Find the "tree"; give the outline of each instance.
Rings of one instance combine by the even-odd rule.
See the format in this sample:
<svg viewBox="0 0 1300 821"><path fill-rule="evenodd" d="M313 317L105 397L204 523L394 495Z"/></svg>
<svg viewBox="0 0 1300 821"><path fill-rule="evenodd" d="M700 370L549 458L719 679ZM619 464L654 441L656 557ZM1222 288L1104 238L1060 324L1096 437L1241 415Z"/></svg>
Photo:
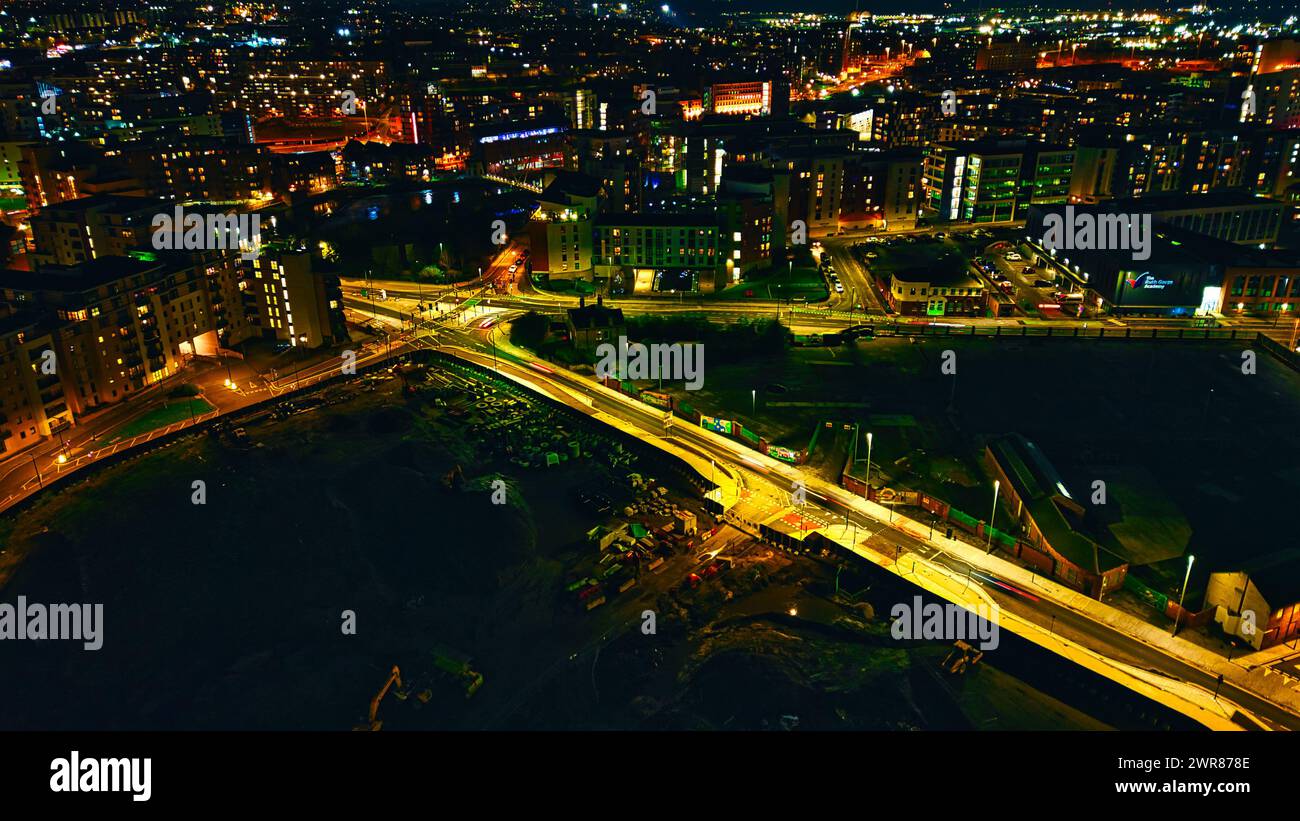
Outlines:
<svg viewBox="0 0 1300 821"><path fill-rule="evenodd" d="M510 341L517 346L536 351L540 348L545 340L549 325L548 319L535 311L531 311L513 321L510 333Z"/></svg>

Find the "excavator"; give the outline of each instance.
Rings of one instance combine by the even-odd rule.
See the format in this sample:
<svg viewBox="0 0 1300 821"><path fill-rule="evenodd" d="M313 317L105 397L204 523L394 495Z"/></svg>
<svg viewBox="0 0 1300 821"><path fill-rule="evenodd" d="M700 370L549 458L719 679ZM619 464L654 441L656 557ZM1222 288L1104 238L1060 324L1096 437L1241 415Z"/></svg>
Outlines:
<svg viewBox="0 0 1300 821"><path fill-rule="evenodd" d="M957 640L941 664L941 668L951 674L964 674L971 667L975 665L982 659L984 652L961 640Z"/></svg>
<svg viewBox="0 0 1300 821"><path fill-rule="evenodd" d="M464 484L464 475L461 465L457 464L441 478L444 487L449 490L460 490Z"/></svg>
<svg viewBox="0 0 1300 821"><path fill-rule="evenodd" d="M384 723L376 718L380 703L391 687L395 684L397 688L397 694L399 698L404 699L406 694L402 689L402 683L400 670L398 666L394 665L386 682L370 703L367 725L359 726L353 729L360 730L379 731Z"/></svg>

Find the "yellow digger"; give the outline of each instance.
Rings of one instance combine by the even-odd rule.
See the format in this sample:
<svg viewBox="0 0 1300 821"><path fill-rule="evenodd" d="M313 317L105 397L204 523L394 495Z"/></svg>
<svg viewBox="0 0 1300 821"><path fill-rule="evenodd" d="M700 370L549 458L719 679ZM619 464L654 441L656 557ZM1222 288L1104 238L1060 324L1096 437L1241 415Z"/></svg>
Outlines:
<svg viewBox="0 0 1300 821"><path fill-rule="evenodd" d="M370 702L367 724L354 727L354 730L363 731L379 731L384 722L377 720L377 711L383 698L395 684L397 688L395 695L401 700L405 700L406 696L403 686L399 667L394 665L386 682Z"/></svg>

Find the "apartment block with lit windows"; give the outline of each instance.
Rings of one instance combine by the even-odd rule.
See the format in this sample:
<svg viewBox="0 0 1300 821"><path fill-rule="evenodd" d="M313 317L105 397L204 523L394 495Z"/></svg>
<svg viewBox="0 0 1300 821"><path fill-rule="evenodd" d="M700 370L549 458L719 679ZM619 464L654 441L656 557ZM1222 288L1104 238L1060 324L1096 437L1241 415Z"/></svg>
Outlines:
<svg viewBox="0 0 1300 821"><path fill-rule="evenodd" d="M382 60L342 59L322 59L296 54L288 50L265 50L264 54L249 60L242 68L242 77L230 87L219 90L219 95L230 100L257 118L268 116L313 117L337 116L344 101L343 90L354 92L358 115L379 114L379 96L388 86L388 63Z"/></svg>
<svg viewBox="0 0 1300 821"><path fill-rule="evenodd" d="M593 261L593 222L598 209L601 182L587 175L560 171L539 197L539 203L528 224L532 272L556 279L592 278L594 274Z"/></svg>
<svg viewBox="0 0 1300 821"><path fill-rule="evenodd" d="M781 109L780 93L784 93L788 103L788 88L782 89L781 84L765 80L740 82L716 83L704 88L702 99L703 110L713 114L766 116Z"/></svg>
<svg viewBox="0 0 1300 821"><path fill-rule="evenodd" d="M141 253L137 256L100 257L75 266L49 265L37 273L11 270L0 272L0 298L22 310L35 310L51 318L61 384L69 407L76 414L124 399L144 388L176 374L196 355L215 355L221 343L221 315L213 306L213 276L231 276L229 262L182 253L156 254Z"/></svg>
<svg viewBox="0 0 1300 821"><path fill-rule="evenodd" d="M614 293L647 293L661 291L696 291L711 292L726 286L730 244L725 238L718 216L710 211L654 214L613 214L597 218L595 229L595 275L609 279Z"/></svg>
<svg viewBox="0 0 1300 821"><path fill-rule="evenodd" d="M1030 205L1065 203L1069 198L1075 158L1074 149L1017 139L1006 140L997 139L965 142L937 142L931 145L924 162L922 208L925 215L940 222L1004 223L1025 219Z"/></svg>
<svg viewBox="0 0 1300 821"><path fill-rule="evenodd" d="M119 160L124 168L152 194L168 198L220 202L263 200L270 198L272 170L269 150L265 146L248 144L224 138L190 138L186 140L156 145L137 146L106 152L106 156Z"/></svg>
<svg viewBox="0 0 1300 821"><path fill-rule="evenodd" d="M788 206L786 212L786 226L792 225L796 220L804 220L810 236L832 233L838 230L846 154L832 154L820 149L788 148L781 150L772 163L773 170L788 177Z"/></svg>
<svg viewBox="0 0 1300 821"><path fill-rule="evenodd" d="M302 249L274 245L264 246L258 258L245 262L244 275L239 284L242 308L250 335L287 342L294 347L315 348L335 341L335 315L341 315L341 300L326 277L313 271L310 253Z"/></svg>
<svg viewBox="0 0 1300 821"><path fill-rule="evenodd" d="M72 412L64 398L61 380L57 372L57 355L54 360L56 372L52 374L44 373L41 366L47 360L43 353L54 350L55 342L49 323L38 313L23 312L0 315L0 458L37 443L44 437L53 435L72 423Z"/></svg>
<svg viewBox="0 0 1300 821"><path fill-rule="evenodd" d="M890 151L856 153L846 160L840 211L840 224L842 228L863 228L874 227L886 230L900 230L914 226L921 200L922 155L919 149L904 148Z"/></svg>
<svg viewBox="0 0 1300 821"><path fill-rule="evenodd" d="M36 250L31 256L34 269L46 265L74 265L103 256L125 256L129 251L149 247L153 216L161 212L170 214L173 206L169 203L153 198L98 195L51 204L31 218L32 235Z"/></svg>

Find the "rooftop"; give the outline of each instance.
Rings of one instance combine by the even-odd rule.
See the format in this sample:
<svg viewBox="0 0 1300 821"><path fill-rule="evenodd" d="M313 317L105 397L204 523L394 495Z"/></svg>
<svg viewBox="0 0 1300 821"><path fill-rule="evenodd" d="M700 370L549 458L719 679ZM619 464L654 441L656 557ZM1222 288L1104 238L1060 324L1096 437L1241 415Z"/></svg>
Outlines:
<svg viewBox="0 0 1300 821"><path fill-rule="evenodd" d="M623 313L620 308L607 307L599 303L592 305L583 304L579 307L566 309L569 319L575 329L605 328L621 326L624 322Z"/></svg>

